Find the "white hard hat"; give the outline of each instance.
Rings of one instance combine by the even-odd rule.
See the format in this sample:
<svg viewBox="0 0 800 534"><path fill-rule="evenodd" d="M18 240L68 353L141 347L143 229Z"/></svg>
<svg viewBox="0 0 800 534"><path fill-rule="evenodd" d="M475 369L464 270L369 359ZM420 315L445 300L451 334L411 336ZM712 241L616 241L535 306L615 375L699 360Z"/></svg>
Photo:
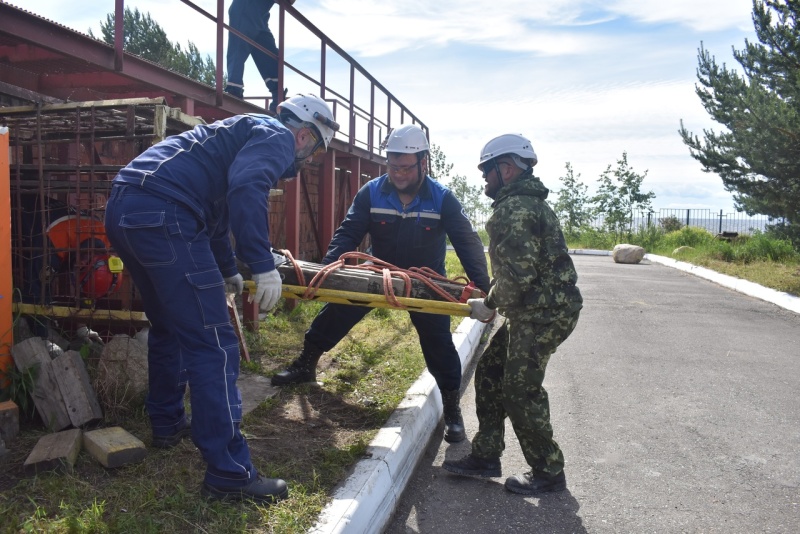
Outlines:
<svg viewBox="0 0 800 534"><path fill-rule="evenodd" d="M386 152L410 154L415 154L424 151L428 151L430 147L427 137L422 129L417 125L403 125L391 131L385 144Z"/></svg>
<svg viewBox="0 0 800 534"><path fill-rule="evenodd" d="M483 148L480 155L479 169L486 162L497 157L508 154L513 154L525 159L533 159L533 166L539 161L529 140L520 134L504 134L489 141Z"/></svg>
<svg viewBox="0 0 800 534"><path fill-rule="evenodd" d="M298 94L280 103L277 107L277 113L280 117L281 110L286 110L291 112L300 120L311 124L316 127L319 132L322 136L322 140L326 149L327 149L334 134L339 128L339 124L334 121L333 114L330 108L326 102L318 96L311 94Z"/></svg>

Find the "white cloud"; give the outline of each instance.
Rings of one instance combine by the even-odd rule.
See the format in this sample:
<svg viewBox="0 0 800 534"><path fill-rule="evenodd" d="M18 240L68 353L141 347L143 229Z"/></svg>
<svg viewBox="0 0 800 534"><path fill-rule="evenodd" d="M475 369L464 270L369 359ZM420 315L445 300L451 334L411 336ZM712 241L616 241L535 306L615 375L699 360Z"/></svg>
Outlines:
<svg viewBox="0 0 800 534"><path fill-rule="evenodd" d="M750 17L752 6L752 0L671 0L665 1L615 0L608 3L608 11L627 16L635 20L649 24L677 23L697 31L718 31L727 29L752 30L752 21Z"/></svg>
<svg viewBox="0 0 800 534"><path fill-rule="evenodd" d="M493 136L514 131L530 136L541 159L536 171L552 189L557 189L567 161L592 189L599 175L625 151L636 172L649 171L644 186L657 192L656 207L733 207L717 176L704 173L677 135L680 119L696 134L712 125L694 93L696 54L700 41L724 62L732 45L741 49L744 37L752 37L751 0L495 0L489 3L482 0L298 0L293 6L362 65L430 127L433 142L441 146L457 173L468 176L473 183L481 183L475 166L481 146ZM215 54L215 25L178 0L127 0L125 4L151 14L175 42L193 41L203 53ZM98 34L100 21L114 9L114 0L87 0L76 4L59 0L15 0L26 8L84 33L90 26ZM318 78L320 42L289 17L286 32L287 60ZM334 53L329 52L327 82L338 91L347 94L348 71ZM251 61L246 67L246 92L265 90ZM315 90L312 84L287 71L289 92ZM206 10L216 14L216 0L194 0ZM269 25L277 33L278 7L274 7Z"/></svg>

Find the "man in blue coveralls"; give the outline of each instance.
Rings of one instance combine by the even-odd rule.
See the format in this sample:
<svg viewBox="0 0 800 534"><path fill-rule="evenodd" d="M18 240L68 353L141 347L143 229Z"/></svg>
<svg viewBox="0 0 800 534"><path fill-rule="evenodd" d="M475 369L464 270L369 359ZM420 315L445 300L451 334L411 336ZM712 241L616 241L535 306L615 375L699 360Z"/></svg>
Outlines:
<svg viewBox="0 0 800 534"><path fill-rule="evenodd" d="M417 125L404 125L392 131L386 143L388 173L370 181L359 190L344 220L334 234L322 263L328 264L337 260L343 253L355 250L368 232L371 237L373 255L400 268L427 267L445 276L446 237L450 240L468 277L483 291L488 292L490 283L483 244L465 214L459 201L451 191L427 175L429 156L429 143L423 130ZM452 339L449 316L410 312L411 321L417 332L426 364L441 392L445 425L444 439L448 442L460 442L466 437L460 407L461 361ZM272 385L280 385L316 381L316 366L322 354L332 349L372 308L329 303L325 305L306 332L303 351L289 368L273 376Z"/></svg>
<svg viewBox="0 0 800 534"><path fill-rule="evenodd" d="M251 54L260 74L271 94L270 111L274 112L283 95L278 95L278 66L277 59L278 49L268 25L271 7L275 4L274 0L233 0L229 9L229 25L264 48L272 53L274 57L255 47L233 33L229 33L229 39L226 56L227 70L226 92L239 98L243 98L244 88L243 79L245 62ZM295 0L288 0L290 6Z"/></svg>
<svg viewBox="0 0 800 534"><path fill-rule="evenodd" d="M223 500L250 500L267 504L288 497L286 481L259 476L251 461L248 446L240 431L243 404L236 383L239 371L238 340L228 314L226 292L242 293L243 277L238 273L229 234L235 238L237 256L251 268L257 289L250 295L264 312L274 307L281 295L281 278L275 269L268 229L268 194L279 180L295 177L317 152L326 150L338 126L327 104L315 95L298 95L283 102L278 109L278 118L252 114L235 116L170 137L148 149L117 174L107 205L105 224L108 237L139 290L151 326L148 341L149 387L146 405L151 422L154 448L170 448L190 434L208 466L200 493L208 497ZM191 425L186 416L183 401L187 382L190 388Z"/></svg>

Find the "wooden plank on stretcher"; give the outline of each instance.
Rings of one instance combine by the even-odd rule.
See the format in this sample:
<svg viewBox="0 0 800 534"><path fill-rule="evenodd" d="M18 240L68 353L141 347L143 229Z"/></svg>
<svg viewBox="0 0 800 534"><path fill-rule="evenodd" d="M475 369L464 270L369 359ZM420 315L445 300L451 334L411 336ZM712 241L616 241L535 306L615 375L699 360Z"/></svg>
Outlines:
<svg viewBox="0 0 800 534"><path fill-rule="evenodd" d="M332 272L319 287L325 289L368 294L384 295L384 282L382 273L367 270L344 267ZM295 261L302 271L305 283L299 280L292 262L287 261L276 268L282 276L284 285L301 286L306 286L325 265L296 260ZM423 282L412 278L412 286L409 298L448 302L445 298L438 294ZM439 288L457 300L462 300L462 294L466 286L462 284L431 280ZM391 278L395 296L405 296L405 280L395 276ZM481 291L476 288L465 298L481 298Z"/></svg>

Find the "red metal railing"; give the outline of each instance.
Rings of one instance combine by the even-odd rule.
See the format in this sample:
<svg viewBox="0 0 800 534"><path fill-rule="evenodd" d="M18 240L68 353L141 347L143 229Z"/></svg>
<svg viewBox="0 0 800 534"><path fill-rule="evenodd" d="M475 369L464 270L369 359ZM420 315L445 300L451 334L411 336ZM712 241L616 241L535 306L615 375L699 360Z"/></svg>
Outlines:
<svg viewBox="0 0 800 534"><path fill-rule="evenodd" d="M407 122L416 123L428 134L428 127L360 64L294 8L281 0L276 1L279 10L278 27L276 31L278 48L278 95L283 93L286 69L316 86L319 91L319 96L330 103L337 121L342 127L335 137L347 142L350 147L359 147L377 155L379 151L379 145L390 129ZM285 61L285 34L287 13L320 40L320 70L318 78ZM225 23L225 0L217 0L216 14L211 14L190 0L180 0L185 4L213 22L216 26L216 104L221 106L223 99L223 84L224 30L231 32L268 54L275 56ZM328 52L333 52L349 65L349 87L346 96L328 85ZM115 70L122 71L124 37L122 25L124 14L124 0L115 0ZM357 102L356 86L359 76L369 84L368 103L364 104ZM386 98L386 113L377 111L379 98ZM258 96L247 99L265 99L265 109L268 102L268 97ZM393 120L393 109L399 112L399 120Z"/></svg>

